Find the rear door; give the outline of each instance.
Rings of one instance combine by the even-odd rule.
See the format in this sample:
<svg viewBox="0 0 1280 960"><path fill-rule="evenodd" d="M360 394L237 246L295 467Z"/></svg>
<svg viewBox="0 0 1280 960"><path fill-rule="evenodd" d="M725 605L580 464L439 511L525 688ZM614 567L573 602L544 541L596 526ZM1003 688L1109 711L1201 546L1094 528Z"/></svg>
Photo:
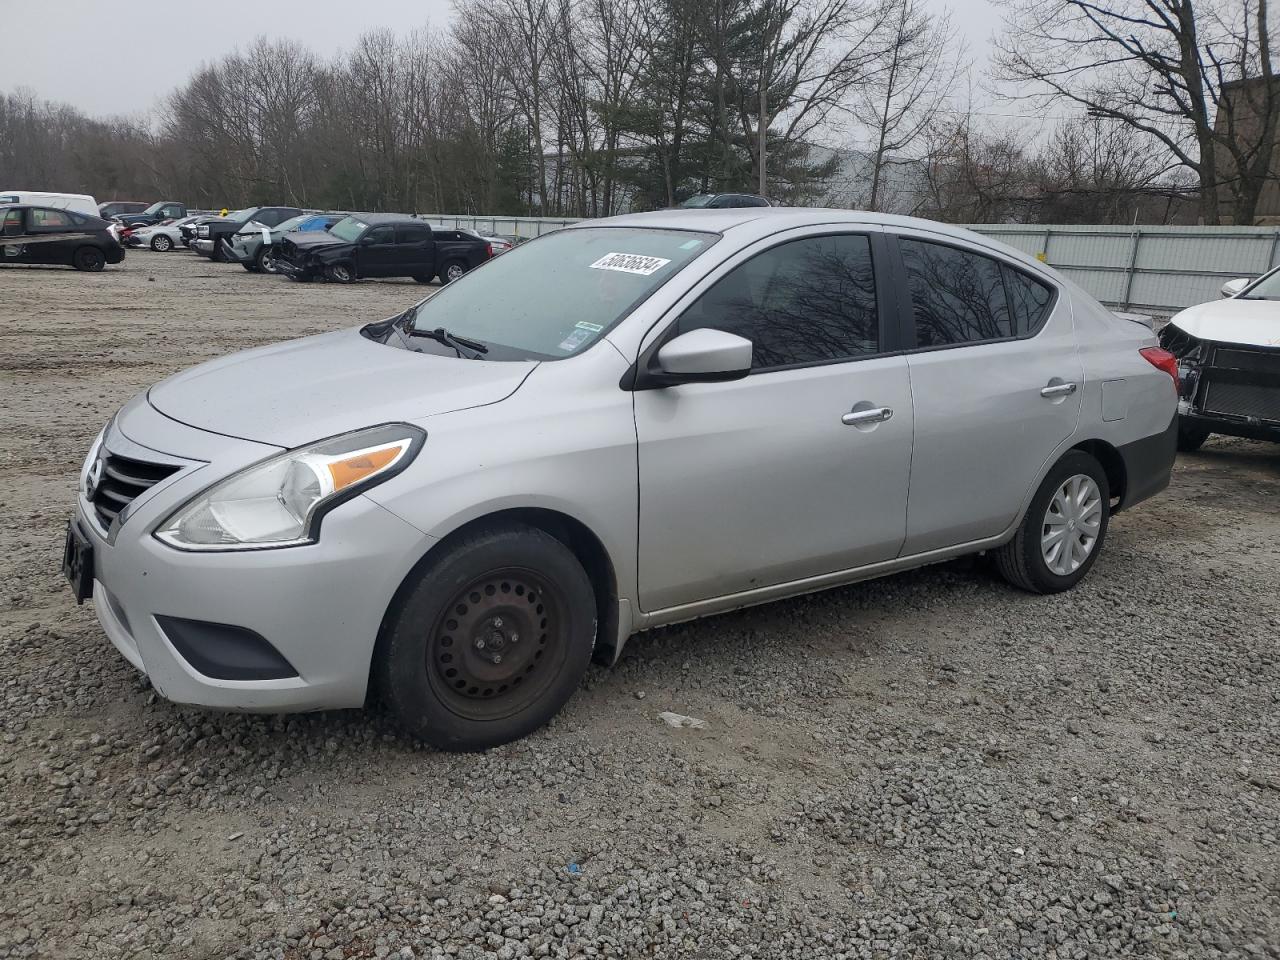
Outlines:
<svg viewBox="0 0 1280 960"><path fill-rule="evenodd" d="M907 355L916 419L904 555L916 554L998 535L1012 523L1043 466L1076 427L1084 384L1083 366L1078 352L1069 301L1047 280L989 253L929 234L903 231L896 241L908 342L916 345Z"/></svg>
<svg viewBox="0 0 1280 960"><path fill-rule="evenodd" d="M73 250L84 240L85 230L75 228L68 210L33 206L27 210L27 262L58 264L70 263Z"/></svg>
<svg viewBox="0 0 1280 960"><path fill-rule="evenodd" d="M395 226L396 264L400 272L396 275L413 277L424 276L430 278L435 272L434 244L432 230L425 224L400 224Z"/></svg>

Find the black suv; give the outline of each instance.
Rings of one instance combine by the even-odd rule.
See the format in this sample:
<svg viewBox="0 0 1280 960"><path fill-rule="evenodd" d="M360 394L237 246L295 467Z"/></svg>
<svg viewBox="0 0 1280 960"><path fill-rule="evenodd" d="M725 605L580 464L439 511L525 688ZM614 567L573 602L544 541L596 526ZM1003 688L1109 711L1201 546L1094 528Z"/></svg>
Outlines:
<svg viewBox="0 0 1280 960"><path fill-rule="evenodd" d="M104 219L68 210L25 205L0 205L0 263L57 264L74 266L78 270L94 272L101 271L106 263L117 264L125 259L125 250L118 240L115 225Z"/></svg>
<svg viewBox="0 0 1280 960"><path fill-rule="evenodd" d="M403 214L353 214L333 225L327 232L291 233L281 240L276 260L278 271L295 280L309 280L320 277L336 282L350 282L364 278L389 277L411 277L423 284L438 276L446 284L493 256L491 245L479 236L458 230L434 230L429 224Z"/></svg>
<svg viewBox="0 0 1280 960"><path fill-rule="evenodd" d="M223 262L227 260L222 247L223 238L228 239L251 221L272 228L287 220L300 215L304 211L293 207L255 207L238 211L226 219L219 219L197 226L196 239L191 246L196 252L217 262Z"/></svg>

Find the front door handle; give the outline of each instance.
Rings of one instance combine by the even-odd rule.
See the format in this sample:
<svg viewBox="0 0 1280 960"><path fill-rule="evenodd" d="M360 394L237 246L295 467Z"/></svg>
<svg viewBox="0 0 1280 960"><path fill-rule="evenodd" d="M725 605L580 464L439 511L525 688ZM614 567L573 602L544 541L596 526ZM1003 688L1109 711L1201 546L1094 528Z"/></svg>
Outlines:
<svg viewBox="0 0 1280 960"><path fill-rule="evenodd" d="M1077 389L1077 383L1073 382L1065 382L1063 383L1053 384L1043 387L1040 391L1040 395L1045 398L1065 397L1074 394Z"/></svg>
<svg viewBox="0 0 1280 960"><path fill-rule="evenodd" d="M844 425L854 426L878 423L889 420L893 415L892 409L887 407L880 407L853 411L845 414L841 418Z"/></svg>

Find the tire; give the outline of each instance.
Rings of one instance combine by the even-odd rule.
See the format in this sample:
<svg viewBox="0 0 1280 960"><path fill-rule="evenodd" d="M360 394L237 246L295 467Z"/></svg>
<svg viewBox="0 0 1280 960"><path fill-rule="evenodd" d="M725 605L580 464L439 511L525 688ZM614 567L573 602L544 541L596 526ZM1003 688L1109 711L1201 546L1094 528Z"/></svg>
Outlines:
<svg viewBox="0 0 1280 960"><path fill-rule="evenodd" d="M458 279L467 271L467 267L463 262L456 260L452 260L445 263L441 268L438 275L442 285L452 282Z"/></svg>
<svg viewBox="0 0 1280 960"><path fill-rule="evenodd" d="M594 591L584 570L568 546L541 530L521 524L468 533L413 575L388 614L372 663L373 688L404 732L446 751L475 751L516 740L543 726L564 706L578 686L592 656L596 627Z"/></svg>
<svg viewBox="0 0 1280 960"><path fill-rule="evenodd" d="M993 551L997 569L1010 584L1026 591L1044 594L1062 592L1074 586L1088 573L1103 547L1109 522L1110 492L1105 472L1095 457L1080 451L1072 451L1065 455L1050 471L1037 491L1012 541ZM1073 516L1074 506L1061 510L1065 495L1076 492L1086 493L1084 511ZM1061 533L1053 566L1042 540L1049 528ZM1075 543L1075 551L1065 558L1060 551Z"/></svg>
<svg viewBox="0 0 1280 960"><path fill-rule="evenodd" d="M159 234L152 238L150 245L153 251L163 253L172 250L174 245L172 239L164 234Z"/></svg>
<svg viewBox="0 0 1280 960"><path fill-rule="evenodd" d="M412 278L417 282L423 284L430 284L434 278L432 275L416 275Z"/></svg>
<svg viewBox="0 0 1280 960"><path fill-rule="evenodd" d="M274 250L264 245L260 247L255 257L254 263L258 271L262 273L274 275L279 272L274 256Z"/></svg>
<svg viewBox="0 0 1280 960"><path fill-rule="evenodd" d="M259 272L259 270L255 263L243 263L242 261L241 266L248 272L255 273Z"/></svg>
<svg viewBox="0 0 1280 960"><path fill-rule="evenodd" d="M350 264L344 263L336 263L327 267L325 271L325 275L328 280L339 283L350 283L354 282L356 278L355 273Z"/></svg>
<svg viewBox="0 0 1280 960"><path fill-rule="evenodd" d="M72 265L78 270L88 272L99 272L104 269L106 260L104 253L99 248L86 246L77 249L73 254Z"/></svg>
<svg viewBox="0 0 1280 960"><path fill-rule="evenodd" d="M1180 417L1177 434L1177 450L1181 452L1193 452L1198 450L1207 439L1211 432L1209 429L1192 423Z"/></svg>

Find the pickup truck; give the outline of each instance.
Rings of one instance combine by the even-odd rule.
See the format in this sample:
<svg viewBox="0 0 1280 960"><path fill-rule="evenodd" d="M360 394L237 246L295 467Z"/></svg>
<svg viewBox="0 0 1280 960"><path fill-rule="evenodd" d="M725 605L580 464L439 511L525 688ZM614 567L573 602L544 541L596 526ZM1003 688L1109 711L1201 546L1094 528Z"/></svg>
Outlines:
<svg viewBox="0 0 1280 960"><path fill-rule="evenodd" d="M173 220L187 217L189 213L187 206L182 203L170 201L160 201L150 205L140 212L115 214L115 219L128 227L151 226L167 220Z"/></svg>
<svg viewBox="0 0 1280 960"><path fill-rule="evenodd" d="M303 212L297 207L255 207L237 211L225 219L221 219L197 226L196 239L190 246L194 251L218 263L227 259L221 240L228 240L248 224L273 228L287 220L298 216Z"/></svg>
<svg viewBox="0 0 1280 960"><path fill-rule="evenodd" d="M444 283L454 280L494 255L491 245L479 237L463 231L434 229L428 223L402 214L356 214L339 221L326 232L288 234L281 240L276 257L278 271L295 280L306 281L322 277L335 282L347 283L364 278L391 277L410 277L423 284L437 277Z"/></svg>

